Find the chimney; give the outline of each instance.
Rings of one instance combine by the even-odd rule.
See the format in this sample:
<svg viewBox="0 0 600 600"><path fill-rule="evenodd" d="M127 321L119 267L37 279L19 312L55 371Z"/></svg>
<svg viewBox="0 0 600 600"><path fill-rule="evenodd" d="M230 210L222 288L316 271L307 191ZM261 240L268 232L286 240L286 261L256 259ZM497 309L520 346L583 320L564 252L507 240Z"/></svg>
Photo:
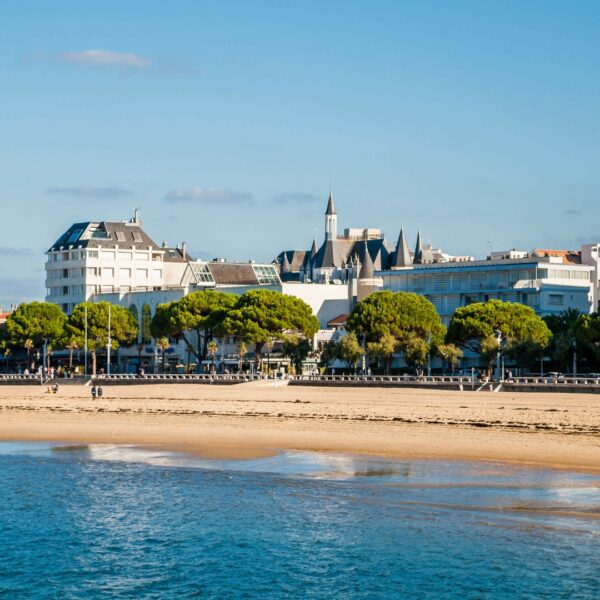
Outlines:
<svg viewBox="0 0 600 600"><path fill-rule="evenodd" d="M187 256L187 244L186 242L182 242L181 247L181 251L183 259L186 260Z"/></svg>

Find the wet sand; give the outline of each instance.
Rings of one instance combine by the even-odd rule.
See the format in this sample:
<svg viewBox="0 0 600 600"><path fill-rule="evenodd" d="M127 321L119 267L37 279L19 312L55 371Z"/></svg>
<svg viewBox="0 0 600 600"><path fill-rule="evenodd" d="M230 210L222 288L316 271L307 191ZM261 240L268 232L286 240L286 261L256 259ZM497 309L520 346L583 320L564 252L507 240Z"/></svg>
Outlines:
<svg viewBox="0 0 600 600"><path fill-rule="evenodd" d="M126 443L172 448L214 458L248 458L268 455L280 449L361 452L396 457L483 460L500 460L538 466L600 471L600 397L586 394L522 394L369 388L285 387L259 382L230 386L176 384L158 385L106 386L103 400L91 400L90 387L62 385L58 395L48 395L42 386L0 386L0 440L41 440L83 443Z"/></svg>

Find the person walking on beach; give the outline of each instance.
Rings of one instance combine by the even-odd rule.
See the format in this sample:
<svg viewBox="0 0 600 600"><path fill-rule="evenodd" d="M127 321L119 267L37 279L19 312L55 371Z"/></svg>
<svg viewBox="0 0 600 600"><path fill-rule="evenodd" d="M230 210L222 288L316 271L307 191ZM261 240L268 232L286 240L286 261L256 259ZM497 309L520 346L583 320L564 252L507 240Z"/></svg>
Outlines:
<svg viewBox="0 0 600 600"><path fill-rule="evenodd" d="M97 393L98 399L101 399L103 396L103 388L99 385L97 389Z"/></svg>
<svg viewBox="0 0 600 600"><path fill-rule="evenodd" d="M92 385L91 391L92 399L95 400L96 398L97 392L95 384L93 387Z"/></svg>

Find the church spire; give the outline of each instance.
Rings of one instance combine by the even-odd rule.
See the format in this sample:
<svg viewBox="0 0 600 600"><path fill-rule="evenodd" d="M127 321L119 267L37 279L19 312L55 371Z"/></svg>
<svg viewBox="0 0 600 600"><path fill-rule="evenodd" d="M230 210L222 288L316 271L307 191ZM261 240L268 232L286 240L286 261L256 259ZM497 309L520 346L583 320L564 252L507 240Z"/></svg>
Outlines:
<svg viewBox="0 0 600 600"><path fill-rule="evenodd" d="M413 261L416 264L421 264L423 261L423 250L421 238L420 229L418 232Z"/></svg>
<svg viewBox="0 0 600 600"><path fill-rule="evenodd" d="M403 227L401 227L396 249L392 258L391 268L396 268L407 267L412 265L412 261L409 250L407 242L404 234Z"/></svg>

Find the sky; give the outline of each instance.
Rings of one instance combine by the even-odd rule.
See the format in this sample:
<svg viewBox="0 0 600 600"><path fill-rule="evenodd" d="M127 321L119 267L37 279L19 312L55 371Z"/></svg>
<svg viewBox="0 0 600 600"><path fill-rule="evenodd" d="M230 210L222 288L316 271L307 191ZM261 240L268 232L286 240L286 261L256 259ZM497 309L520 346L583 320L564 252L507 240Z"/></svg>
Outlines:
<svg viewBox="0 0 600 600"><path fill-rule="evenodd" d="M283 249L308 249L315 234L320 243L324 234L324 212L330 187L335 196L339 227L379 227L394 244L402 225L412 245L420 228L424 240L451 253L483 257L491 249L575 248L600 238L600 77L600 5L597 1L511 0L279 1L124 0L99 2L6 0L0 18L0 304L44 298L44 252L73 222L89 220L127 220L139 206L145 231L157 242L186 243L194 257L270 261Z"/></svg>

